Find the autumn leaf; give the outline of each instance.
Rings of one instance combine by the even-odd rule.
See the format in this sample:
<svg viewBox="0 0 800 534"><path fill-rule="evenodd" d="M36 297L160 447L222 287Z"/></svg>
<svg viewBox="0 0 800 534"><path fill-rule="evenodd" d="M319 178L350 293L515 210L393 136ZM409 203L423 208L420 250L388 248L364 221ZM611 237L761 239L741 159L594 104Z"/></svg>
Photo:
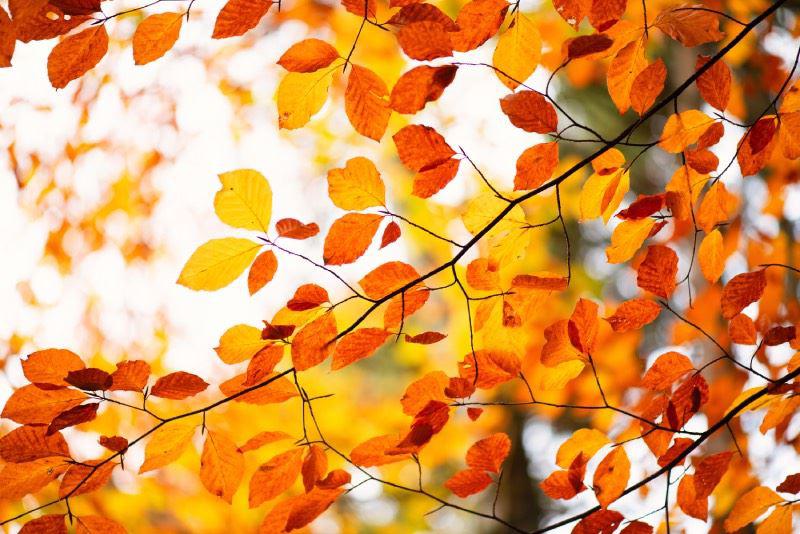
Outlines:
<svg viewBox="0 0 800 534"><path fill-rule="evenodd" d="M783 499L770 489L763 486L758 486L746 493L736 501L733 508L724 523L725 532L735 532L752 522L765 512L770 506L783 502Z"/></svg>
<svg viewBox="0 0 800 534"><path fill-rule="evenodd" d="M260 247L258 243L245 239L237 238L212 239L200 246L191 256L181 272L178 283L191 289L213 291L226 286L235 280L253 261Z"/></svg>
<svg viewBox="0 0 800 534"><path fill-rule="evenodd" d="M385 82L371 70L354 64L351 69L345 96L345 111L351 123L357 132L379 142L386 129L391 113L388 100L389 92Z"/></svg>
<svg viewBox="0 0 800 534"><path fill-rule="evenodd" d="M50 424L53 419L61 413L77 406L87 399L86 394L80 391L69 389L44 390L32 385L26 385L14 391L6 402L0 417L6 418L22 424Z"/></svg>
<svg viewBox="0 0 800 534"><path fill-rule="evenodd" d="M126 530L118 523L108 518L96 515L84 515L76 518L76 534L125 534Z"/></svg>
<svg viewBox="0 0 800 534"><path fill-rule="evenodd" d="M116 365L117 368L111 375L112 382L110 390L132 391L139 391L143 390L147 383L151 370L150 366L147 362L140 360L122 361Z"/></svg>
<svg viewBox="0 0 800 534"><path fill-rule="evenodd" d="M698 250L698 261L702 273L709 282L714 283L718 280L724 271L725 262L722 236L718 229L714 229L704 237Z"/></svg>
<svg viewBox="0 0 800 534"><path fill-rule="evenodd" d="M276 96L278 115L279 127L291 130L299 128L307 124L313 115L319 112L327 99L329 89L332 80L331 71L321 71L302 73L291 72L286 75L279 84ZM246 0L260 2L261 0Z"/></svg>
<svg viewBox="0 0 800 534"><path fill-rule="evenodd" d="M703 99L714 108L723 111L727 108L730 97L732 78L730 70L726 64L720 60L712 64L710 68L703 73L696 81L697 87ZM711 59L707 56L698 56L695 69L700 69L703 65Z"/></svg>
<svg viewBox="0 0 800 534"><path fill-rule="evenodd" d="M373 214L349 213L334 221L325 239L323 257L326 265L340 265L352 263L362 256L369 247L382 219L381 215Z"/></svg>
<svg viewBox="0 0 800 534"><path fill-rule="evenodd" d="M307 325L294 336L291 348L292 361L296 370L301 371L320 364L334 351L335 345L334 340L338 332L333 312L329 312L322 315Z"/></svg>
<svg viewBox="0 0 800 534"><path fill-rule="evenodd" d="M630 95L630 100L631 106L640 116L650 109L656 99L663 89L667 74L666 66L660 57L657 61L649 65L638 73L631 84Z"/></svg>
<svg viewBox="0 0 800 534"><path fill-rule="evenodd" d="M653 245L648 248L646 257L637 270L637 286L665 299L669 298L676 286L676 277L678 269L678 258L676 253L669 247L661 245Z"/></svg>
<svg viewBox="0 0 800 534"><path fill-rule="evenodd" d="M106 54L108 49L108 36L105 26L101 24L91 27L73 35L67 37L53 48L48 58L48 76L53 87L59 89L66 87L69 82L82 76L97 65Z"/></svg>
<svg viewBox="0 0 800 534"><path fill-rule="evenodd" d="M447 65L436 67L421 65L406 72L400 77L392 89L389 104L394 111L405 114L413 114L423 109L428 102L434 101L441 97L445 90L454 80L458 67L454 65Z"/></svg>
<svg viewBox="0 0 800 534"><path fill-rule="evenodd" d="M25 463L43 458L56 457L70 458L69 446L61 433L47 433L47 427L42 426L24 425L12 430L0 438L0 457L7 462L18 463Z"/></svg>
<svg viewBox="0 0 800 534"><path fill-rule="evenodd" d="M730 319L741 311L747 306L753 302L759 300L766 287L766 278L763 270L739 274L733 278L724 286L721 299L722 314L724 318Z"/></svg>
<svg viewBox="0 0 800 534"><path fill-rule="evenodd" d="M253 475L250 481L249 492L249 504L250 508L256 507L269 500L273 499L291 487L301 472L303 451L301 448L294 448L275 456L258 468Z"/></svg>
<svg viewBox="0 0 800 534"><path fill-rule="evenodd" d="M183 13L163 13L151 15L140 22L134 33L132 44L134 60L137 65L143 65L151 62L161 57L173 47L179 36L183 19Z"/></svg>
<svg viewBox="0 0 800 534"><path fill-rule="evenodd" d="M230 503L243 477L245 464L243 455L232 440L222 433L209 430L204 445L200 461L200 479L208 491Z"/></svg>
<svg viewBox="0 0 800 534"><path fill-rule="evenodd" d="M488 471L495 473L499 473L501 465L509 453L511 446L511 442L508 436L504 433L496 433L473 444L468 450L466 454L466 460L467 464L470 468Z"/></svg>
<svg viewBox="0 0 800 534"><path fill-rule="evenodd" d="M655 225L655 220L648 218L645 219L624 221L617 226L612 233L610 246L606 250L606 254L607 258L610 263L621 263L627 261L637 252L644 242L649 236Z"/></svg>
<svg viewBox="0 0 800 534"><path fill-rule="evenodd" d="M475 49L497 33L503 21L509 6L504 0L471 0L460 9L456 19L457 31L452 32L453 49L463 52Z"/></svg>
<svg viewBox="0 0 800 534"><path fill-rule="evenodd" d="M539 64L541 53L541 37L536 26L529 18L517 11L510 26L499 38L493 56L492 63L497 70L495 72L502 83L512 90L516 89L520 83L524 83L531 75Z"/></svg>
<svg viewBox="0 0 800 534"><path fill-rule="evenodd" d="M277 63L290 72L299 72L304 73L313 72L328 66L339 58L339 54L333 46L322 40L314 38L310 38L293 44L280 58Z"/></svg>
<svg viewBox="0 0 800 534"><path fill-rule="evenodd" d="M513 125L527 132L546 134L557 129L558 119L554 108L540 93L530 90L523 90L504 97L500 100L501 109Z"/></svg>
<svg viewBox="0 0 800 534"><path fill-rule="evenodd" d="M525 150L518 159L516 165L516 174L514 182L514 190L526 190L535 189L551 178L554 171L558 164L558 144L554 142L535 145Z"/></svg>
<svg viewBox="0 0 800 534"><path fill-rule="evenodd" d="M139 474L163 467L177 460L189 444L197 425L180 421L167 423L157 428L152 434L145 448L145 459L139 470Z"/></svg>
<svg viewBox="0 0 800 534"><path fill-rule="evenodd" d="M228 0L217 16L212 36L215 39L219 39L243 35L245 33L256 26L272 5L272 2L265 0Z"/></svg>
<svg viewBox="0 0 800 534"><path fill-rule="evenodd" d="M221 186L214 199L215 212L222 222L236 228L241 228L266 232L269 226L272 206L272 193L269 184L262 174L255 170L245 169L224 173L219 175Z"/></svg>
<svg viewBox="0 0 800 534"><path fill-rule="evenodd" d="M344 168L335 168L328 171L328 195L336 206L343 209L357 211L372 207L385 206L385 186L375 165L368 159L361 156L348 160Z"/></svg>
<svg viewBox="0 0 800 534"><path fill-rule="evenodd" d="M615 448L600 462L595 473L592 485L600 505L605 508L621 496L627 485L628 479L630 475L630 462L624 448L620 446Z"/></svg>
<svg viewBox="0 0 800 534"><path fill-rule="evenodd" d="M365 328L358 329L344 336L339 340L333 353L332 370L337 370L347 366L361 359L371 356L384 343L391 333L381 328Z"/></svg>
<svg viewBox="0 0 800 534"><path fill-rule="evenodd" d="M66 534L68 531L65 520L66 518L65 514L48 514L29 521L19 530L20 534Z"/></svg>
<svg viewBox="0 0 800 534"><path fill-rule="evenodd" d="M466 469L458 472L445 482L443 485L459 497L464 498L482 491L492 483L492 479L485 471L478 469Z"/></svg>
<svg viewBox="0 0 800 534"><path fill-rule="evenodd" d="M206 382L194 374L181 371L178 371L159 378L150 390L150 394L157 397L180 400L193 396L205 390L209 386Z"/></svg>
<svg viewBox="0 0 800 534"><path fill-rule="evenodd" d="M595 429L583 428L574 432L572 436L562 443L557 452L556 459L556 464L565 469L568 469L578 456L582 454L586 462L592 458L597 451L610 442L607 436L603 433Z"/></svg>
<svg viewBox="0 0 800 534"><path fill-rule="evenodd" d="M677 153L682 151L691 145L696 143L707 129L712 125L713 119L709 117L704 113L698 110L688 110L670 116L667 121L662 132L659 142L659 146L668 152Z"/></svg>
<svg viewBox="0 0 800 534"><path fill-rule="evenodd" d="M70 466L65 473L61 481L58 492L60 498L72 497L96 491L100 489L108 483L114 470L118 464L111 461L103 461L93 460Z"/></svg>
<svg viewBox="0 0 800 534"><path fill-rule="evenodd" d="M278 267L278 263L277 258L272 250L267 250L258 255L253 262L248 273L248 289L251 296L257 292L273 279Z"/></svg>
<svg viewBox="0 0 800 534"><path fill-rule="evenodd" d="M47 384L55 386L67 386L68 384L65 380L69 372L86 368L85 364L77 354L67 349L48 349L34 352L21 362L24 375L32 384Z"/></svg>
<svg viewBox="0 0 800 534"><path fill-rule="evenodd" d="M688 357L678 352L670 351L659 356L645 374L641 382L642 387L653 390L670 390L677 380L681 377L694 369L692 362Z"/></svg>
<svg viewBox="0 0 800 534"><path fill-rule="evenodd" d="M702 44L721 40L725 35L719 31L719 22L717 16L713 11L695 8L688 6L680 6L666 9L657 15L652 24L671 37L687 47L692 47Z"/></svg>
<svg viewBox="0 0 800 534"><path fill-rule="evenodd" d="M631 95L634 83L638 76L648 67L644 52L644 39L640 38L627 44L626 46L619 50L609 65L607 75L608 92L618 110L621 114L626 112L631 105ZM649 77L658 75L657 71L658 67L654 67L654 73L647 75L648 79L642 80L639 84L647 84L646 92L655 91L649 87L651 81ZM637 104L643 106L650 95L640 94L646 88L636 88L640 93L636 96L642 100Z"/></svg>

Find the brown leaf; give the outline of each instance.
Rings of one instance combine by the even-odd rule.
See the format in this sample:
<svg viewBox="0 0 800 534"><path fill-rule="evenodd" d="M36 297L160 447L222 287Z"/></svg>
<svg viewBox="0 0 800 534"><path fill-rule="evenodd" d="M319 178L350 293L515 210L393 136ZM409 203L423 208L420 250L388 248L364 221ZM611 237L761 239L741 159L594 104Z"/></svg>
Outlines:
<svg viewBox="0 0 800 534"><path fill-rule="evenodd" d="M0 68L9 67L13 64L11 62L16 46L16 40L15 29L12 21L5 9L0 6Z"/></svg>
<svg viewBox="0 0 800 534"><path fill-rule="evenodd" d="M89 403L71 408L63 412L54 418L48 427L47 434L49 436L65 428L84 423L95 419L98 408L100 403Z"/></svg>
<svg viewBox="0 0 800 534"><path fill-rule="evenodd" d="M157 397L179 400L193 396L205 390L209 384L199 377L191 373L179 371L164 376L158 379L151 389L150 394Z"/></svg>
<svg viewBox="0 0 800 534"><path fill-rule="evenodd" d="M779 492L785 493L796 494L800 492L800 473L788 475L777 487L776 490Z"/></svg>
<svg viewBox="0 0 800 534"><path fill-rule="evenodd" d="M442 333L432 331L428 331L420 334L414 335L405 334L405 341L411 343L427 345L437 343L447 337L447 335Z"/></svg>
<svg viewBox="0 0 800 534"><path fill-rule="evenodd" d="M605 51L613 45L613 40L606 35L597 33L599 34L583 35L570 39L567 44L567 57L570 59L575 59Z"/></svg>
<svg viewBox="0 0 800 534"><path fill-rule="evenodd" d="M126 438L119 436L101 436L98 441L100 445L112 451L117 452L125 452L128 447L128 441Z"/></svg>
<svg viewBox="0 0 800 534"><path fill-rule="evenodd" d="M94 368L88 368L70 371L64 381L79 389L86 391L104 391L111 387L113 380L110 374L100 369Z"/></svg>
<svg viewBox="0 0 800 534"><path fill-rule="evenodd" d="M613 510L601 509L583 518L577 523L572 531L572 534L612 534L625 518L622 514Z"/></svg>

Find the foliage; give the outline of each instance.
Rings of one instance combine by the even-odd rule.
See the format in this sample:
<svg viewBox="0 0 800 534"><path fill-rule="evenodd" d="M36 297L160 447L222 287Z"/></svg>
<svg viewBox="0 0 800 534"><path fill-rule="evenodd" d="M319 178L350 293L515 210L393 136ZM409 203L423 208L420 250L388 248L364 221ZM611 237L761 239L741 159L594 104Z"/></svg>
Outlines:
<svg viewBox="0 0 800 534"><path fill-rule="evenodd" d="M269 287L288 260L311 265L320 279L300 280L280 309L260 325L233 324L221 337L216 352L229 374L203 377L188 371L159 372L143 359L121 359L114 368L57 348L34 351L20 362L27 383L12 392L1 415L16 425L0 437L0 500L13 503L1 524L24 524L21 532L93 532L123 532L98 501L76 514L73 503L103 495L115 472L129 469L128 454L144 447L138 473L159 472L194 453L199 482L215 498L234 505L238 495L252 509L270 503L257 531L288 532L306 527L364 483L378 482L395 492L413 494L438 510L454 510L506 532L545 532L568 526L578 533L652 532L697 519L732 533L756 521L758 532L791 532L800 475L787 473L782 481L765 480L751 454L760 433L796 454L799 439L790 426L798 409L797 273L793 229L784 225L784 197L796 178L800 144L800 83L794 78L800 49L788 23L798 14L779 2L710 2L706 5L558 0L536 8L500 0L473 0L463 3L345 1L329 11L358 24L350 41L295 5L259 0L228 0L215 17L212 40L243 36L270 17L295 18L335 34L328 40L322 30L287 47L276 63L285 70L275 94L278 127L289 131L313 125L328 102L342 108L353 132L391 151L391 158L352 157L326 170L331 224L279 217L278 178L248 168L221 173L213 211L231 232L198 245L176 280L189 290L216 291L245 275L251 296ZM154 3L116 11L100 0L12 0L0 12L0 63L9 67L18 43L61 38L48 54L47 74L54 89L80 83L110 50L109 28L126 17L140 17L129 43L137 66L157 61L180 43L196 1ZM507 128L535 135L516 161L512 187L500 186L437 128L401 117L434 111L458 76L470 68L493 77L505 93L486 112L502 115ZM524 446L504 414L515 410L573 427L551 460L555 468L538 486L550 500L582 499L580 508L532 527L515 522L521 511L497 509L516 469L512 454ZM343 447L330 438L321 414L335 410L319 376L363 372L367 380L397 382L386 359L406 344L430 358L415 367L391 416L371 411L381 431ZM578 91L594 86L628 125L607 136L606 125L583 120L585 112L557 99L556 84ZM592 229L608 237L604 261L629 288L594 282L576 259ZM262 425L258 418L208 419L237 410L239 405L290 412L297 432ZM793 35L794 63L789 69L766 59L762 44L776 34ZM457 219L437 220L437 194L460 185L467 191ZM94 459L74 454L80 431L94 429L105 452ZM399 77L358 49L379 44L405 67ZM638 513L620 503L659 490L662 507ZM404 214L406 191L415 197L426 221ZM768 200L760 205L745 193L750 182L761 183ZM755 221L761 215L783 223L771 232ZM381 249L399 252L389 261L372 261ZM448 447L448 432L462 432L455 452ZM31 508L20 501L29 493L44 498ZM480 180L478 190L463 185L472 171ZM689 68L679 64L680 53L692 56ZM154 5L181 9L151 13ZM645 170L659 175L646 183Z"/></svg>

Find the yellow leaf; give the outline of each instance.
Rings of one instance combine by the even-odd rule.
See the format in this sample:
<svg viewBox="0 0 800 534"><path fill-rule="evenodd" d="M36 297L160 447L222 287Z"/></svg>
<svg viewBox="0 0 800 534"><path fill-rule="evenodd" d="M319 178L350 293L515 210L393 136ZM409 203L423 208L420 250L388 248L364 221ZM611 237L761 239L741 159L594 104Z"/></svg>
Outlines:
<svg viewBox="0 0 800 534"><path fill-rule="evenodd" d="M773 511L756 529L756 534L791 534L792 530L792 506L777 506Z"/></svg>
<svg viewBox="0 0 800 534"><path fill-rule="evenodd" d="M145 448L145 460L139 470L139 474L165 466L177 460L190 442L197 425L189 423L177 422L164 425L155 430Z"/></svg>
<svg viewBox="0 0 800 534"><path fill-rule="evenodd" d="M226 286L236 279L252 262L261 246L249 240L237 238L212 239L199 247L188 260L179 277L178 283L193 290L215 290Z"/></svg>
<svg viewBox="0 0 800 534"><path fill-rule="evenodd" d="M712 232L705 236L699 248L698 255L699 265L704 276L710 283L714 283L719 279L723 272L725 264L722 235L716 228Z"/></svg>
<svg viewBox="0 0 800 534"><path fill-rule="evenodd" d="M234 442L224 434L208 430L201 458L200 477L201 481L208 491L230 503L240 483L244 473L244 458Z"/></svg>
<svg viewBox="0 0 800 534"><path fill-rule="evenodd" d="M619 206L624 196L628 192L630 185L629 172L619 168L614 172L603 175L596 173L591 175L585 183L580 195L580 210L582 219L591 219L602 215L603 221L607 223Z"/></svg>
<svg viewBox="0 0 800 534"><path fill-rule="evenodd" d="M378 171L373 162L363 157L358 157L348 160L344 168L331 169L328 173L328 194L335 205L343 209L356 211L365 209L369 207L377 207L385 205L385 187Z"/></svg>
<svg viewBox="0 0 800 534"><path fill-rule="evenodd" d="M220 220L229 226L266 232L270 224L272 201L272 193L269 184L262 174L254 170L245 169L220 174L219 178L222 186L215 196L214 203L215 211Z"/></svg>
<svg viewBox="0 0 800 534"><path fill-rule="evenodd" d="M261 338L261 330L255 327L243 324L230 327L221 337L219 342L219 346L214 349L222 361L228 364L235 364L249 359L266 346L269 342Z"/></svg>
<svg viewBox="0 0 800 534"><path fill-rule="evenodd" d="M639 220L626 220L619 224L614 230L611 237L611 245L606 249L607 258L610 263L621 263L630 259L638 250L647 238L655 223L654 219L646 218Z"/></svg>
<svg viewBox="0 0 800 534"><path fill-rule="evenodd" d="M521 83L525 82L535 70L539 63L541 54L541 37L538 30L531 20L523 15L518 11L511 26L499 37L493 56L493 66L507 75L507 77L496 70L497 76L504 85L513 90Z"/></svg>
<svg viewBox="0 0 800 534"><path fill-rule="evenodd" d="M279 119L279 128L296 129L305 125L310 119L315 114L322 108L327 98L328 89L332 79L332 69L308 73L289 72L280 83L276 96Z"/></svg>
<svg viewBox="0 0 800 534"><path fill-rule="evenodd" d="M133 37L132 44L134 60L136 65L144 65L161 57L173 47L179 36L183 19L183 13L162 13L149 16L139 23Z"/></svg>
<svg viewBox="0 0 800 534"><path fill-rule="evenodd" d="M592 458L597 451L610 442L609 438L603 433L595 429L583 428L574 432L573 435L562 444L557 451L556 460L557 465L565 469L568 469L577 456L582 453L587 461Z"/></svg>
<svg viewBox="0 0 800 534"><path fill-rule="evenodd" d="M754 488L737 500L731 512L723 524L726 532L734 532L742 528L755 520L771 506L783 502L783 499L772 490L763 486L759 486Z"/></svg>
<svg viewBox="0 0 800 534"><path fill-rule="evenodd" d="M671 115L665 125L658 145L667 152L676 153L681 152L691 145L697 142L704 132L714 123L715 120L698 110L688 110L680 113Z"/></svg>

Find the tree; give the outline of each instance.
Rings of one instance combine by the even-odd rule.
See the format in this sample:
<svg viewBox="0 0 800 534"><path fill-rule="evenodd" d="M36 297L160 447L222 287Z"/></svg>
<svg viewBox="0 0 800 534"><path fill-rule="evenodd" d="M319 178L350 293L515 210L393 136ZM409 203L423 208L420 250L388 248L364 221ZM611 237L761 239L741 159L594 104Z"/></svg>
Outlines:
<svg viewBox="0 0 800 534"><path fill-rule="evenodd" d="M285 6L262 0L229 0L213 13L212 40L243 37L238 46L256 47L251 37L266 25L298 19L311 31L277 57L283 73L275 95L277 127L290 131L316 124L327 102L344 111L357 153L326 165L326 222L292 218L274 178L248 167L222 172L211 205L230 233L198 245L176 280L189 291L217 291L244 277L251 296L274 286L280 269L304 264L314 276L294 280L289 295L261 325L233 324L221 336L215 353L226 369L211 376L162 369L159 359L82 357L65 347L36 350L19 360L26 383L11 392L0 415L10 423L0 438L0 525L23 524L24 532L112 532L149 529L113 513L119 499L145 501L154 494L189 499L185 507L199 518L188 529L215 532L233 524L213 525L204 510L228 509L235 526L265 533L301 530L331 508L344 525L364 521L347 506L360 486L379 483L402 507L394 521L411 530L451 511L471 530L636 533L698 525L733 532L757 522L757 532L791 532L800 479L782 463L776 476L759 459L796 456L797 314L796 219L791 203L800 148L800 109L796 10L787 1L681 5L671 2L563 1L536 7L496 0L474 0L456 5L399 1ZM53 88L69 90L92 76L113 43L128 44L108 30L135 20L130 45L136 65L151 64L172 50L200 7L194 0L137 4L115 11L100 0L11 1L0 13L0 62L9 67L18 43L62 37L49 53L46 70ZM484 172L479 158L452 140L462 115L454 115L455 130L435 115L448 98L465 116L473 108L500 119L506 135L524 138L512 181ZM114 203L135 201L146 218L150 211L143 183L161 155L144 160L138 185L128 175ZM453 92L464 75L492 77L500 102L472 102L476 95ZM524 434L534 421L561 441L548 458L536 458ZM166 476L177 464L190 467L205 496ZM108 482L126 472L135 494L120 497ZM22 195L28 186L12 145L9 151ZM87 117L100 89L75 103ZM534 487L528 464L551 466ZM86 437L95 433L99 452L87 458ZM62 234L49 248L61 251L67 240ZM87 214L87 222L109 216L102 210ZM792 46L775 50L779 37ZM102 240L104 228L89 227Z"/></svg>

